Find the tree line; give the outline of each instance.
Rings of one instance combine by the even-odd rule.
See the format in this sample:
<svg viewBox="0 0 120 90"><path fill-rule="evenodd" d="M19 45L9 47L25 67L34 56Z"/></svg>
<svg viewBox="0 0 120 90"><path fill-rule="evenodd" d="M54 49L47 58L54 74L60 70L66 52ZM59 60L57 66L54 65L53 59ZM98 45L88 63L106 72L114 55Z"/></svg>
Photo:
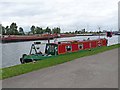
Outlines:
<svg viewBox="0 0 120 90"><path fill-rule="evenodd" d="M52 34L60 34L61 33L61 29L58 27L56 27L52 29L48 27L47 26L44 30L42 27L37 27L39 26L35 27L34 25L32 26L31 26L30 30L32 30L28 33L31 34L29 33L34 34L45 34L43 33Z"/></svg>
<svg viewBox="0 0 120 90"><path fill-rule="evenodd" d="M18 27L16 23L15 24L14 22L9 25L11 26L5 26L7 27L2 26L2 34L5 35L28 35L43 34L60 34L61 32L61 28L59 27L55 27L51 29L52 28L47 27L44 29L41 27L32 25L30 28L30 31L29 32L25 32L23 28L22 27ZM78 30L70 32L63 32L66 34L76 34L91 33L95 33L96 34L97 33L97 34L102 32L100 31L98 32L87 32L86 29L80 29L82 30Z"/></svg>
<svg viewBox="0 0 120 90"><path fill-rule="evenodd" d="M5 26L7 27L2 26L2 34L5 35L24 35L25 34L23 28L21 27L20 26L18 30L18 27L16 23L13 23L9 26Z"/></svg>
<svg viewBox="0 0 120 90"><path fill-rule="evenodd" d="M45 34L43 33L52 34L60 34L61 33L61 29L59 27L55 27L52 29L48 27L47 26L44 30L42 27L32 25L30 28L30 31L26 33L29 35L30 34L34 34L32 35L37 34ZM22 27L18 27L16 23L13 22L10 26L5 26L7 27L2 26L2 34L5 35L25 35L26 34L23 28Z"/></svg>

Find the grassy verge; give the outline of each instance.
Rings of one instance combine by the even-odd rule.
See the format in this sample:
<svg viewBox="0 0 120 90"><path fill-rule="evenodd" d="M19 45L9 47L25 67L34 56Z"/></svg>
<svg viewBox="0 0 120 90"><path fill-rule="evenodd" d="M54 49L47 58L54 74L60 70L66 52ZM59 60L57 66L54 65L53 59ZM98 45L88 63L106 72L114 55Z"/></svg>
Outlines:
<svg viewBox="0 0 120 90"><path fill-rule="evenodd" d="M59 55L54 57L48 58L44 60L39 61L33 64L34 63L30 63L18 65L10 67L4 68L2 68L2 74L1 72L2 77L0 79L4 79L15 76L27 73L33 71L48 67L59 64L73 60L79 58L86 56L88 56L96 54L109 50L120 47L120 44L116 44L118 45L114 45L106 47L101 47L92 49L91 51L85 50L77 52L65 54L63 55Z"/></svg>

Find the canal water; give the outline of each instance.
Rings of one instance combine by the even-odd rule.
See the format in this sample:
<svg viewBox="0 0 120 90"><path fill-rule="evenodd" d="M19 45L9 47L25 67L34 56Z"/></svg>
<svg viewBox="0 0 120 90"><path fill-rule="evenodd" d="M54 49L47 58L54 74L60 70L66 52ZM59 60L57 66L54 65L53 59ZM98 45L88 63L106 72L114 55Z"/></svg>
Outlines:
<svg viewBox="0 0 120 90"><path fill-rule="evenodd" d="M7 67L16 65L20 64L20 60L19 60L23 53L24 54L29 54L30 48L33 42L36 42L34 41L30 41L28 42L24 42L10 43L1 44L2 48L2 67ZM81 40L89 38L92 40L92 39L96 39L100 37L97 36L78 36L74 37L70 37L62 38L58 38L57 41L61 41L74 40ZM116 43L118 43L118 36L114 36L110 38L108 38L105 36L101 36L101 38L105 38L108 39L108 45L118 44ZM47 43L47 40L41 40L40 42L43 44L39 45L42 47L40 48L43 53L44 53L45 49L45 43ZM49 41L52 42L54 42L54 40Z"/></svg>

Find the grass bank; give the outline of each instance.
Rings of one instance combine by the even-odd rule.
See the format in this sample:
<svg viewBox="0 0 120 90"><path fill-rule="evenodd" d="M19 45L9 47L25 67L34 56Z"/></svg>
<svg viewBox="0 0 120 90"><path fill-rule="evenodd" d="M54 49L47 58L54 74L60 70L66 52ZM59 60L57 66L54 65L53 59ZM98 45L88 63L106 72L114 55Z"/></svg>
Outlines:
<svg viewBox="0 0 120 90"><path fill-rule="evenodd" d="M4 68L2 68L2 72L1 75L2 77L0 79L5 79L11 77L16 76L30 72L44 68L52 66L66 62L79 58L87 56L93 55L109 50L114 49L120 47L120 44L116 44L116 45L109 46L107 47L103 47L95 48L90 51L89 50L85 50L77 52L65 54L63 55L59 55L54 57L48 58L44 60L39 61L33 64L34 63L30 63L18 65L10 67Z"/></svg>

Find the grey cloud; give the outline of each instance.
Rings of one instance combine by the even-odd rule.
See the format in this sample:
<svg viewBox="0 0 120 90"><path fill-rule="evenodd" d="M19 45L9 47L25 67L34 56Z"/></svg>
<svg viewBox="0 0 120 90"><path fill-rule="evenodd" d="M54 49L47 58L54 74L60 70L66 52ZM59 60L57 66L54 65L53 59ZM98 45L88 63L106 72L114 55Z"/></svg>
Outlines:
<svg viewBox="0 0 120 90"><path fill-rule="evenodd" d="M7 17L17 16L18 17L31 16L38 15L47 14L54 11L51 11L53 10L46 7L44 7L42 3L36 4L37 3L33 4L29 3L24 4L12 3L2 3L3 8L2 6L1 10L5 8L7 10L8 10L8 12L6 11L1 11L4 12L0 14L0 15L4 17L4 16Z"/></svg>
<svg viewBox="0 0 120 90"><path fill-rule="evenodd" d="M13 2L10 2L10 0L6 0L9 2L0 2L0 12L1 10L0 16L0 20L2 20L3 24L6 25L11 22L16 21L19 25L27 27L28 26L32 25L32 24L44 26L60 26L63 28L70 27L68 28L72 28L68 30L73 30L79 27L79 28L86 27L87 24L93 26L100 25L102 24L103 26L106 25L110 26L108 25L115 24L112 26L115 26L117 18L116 19L117 9L117 1L119 0L99 0L101 1L95 0L55 0L30 0L30 2L23 0L13 0Z"/></svg>

